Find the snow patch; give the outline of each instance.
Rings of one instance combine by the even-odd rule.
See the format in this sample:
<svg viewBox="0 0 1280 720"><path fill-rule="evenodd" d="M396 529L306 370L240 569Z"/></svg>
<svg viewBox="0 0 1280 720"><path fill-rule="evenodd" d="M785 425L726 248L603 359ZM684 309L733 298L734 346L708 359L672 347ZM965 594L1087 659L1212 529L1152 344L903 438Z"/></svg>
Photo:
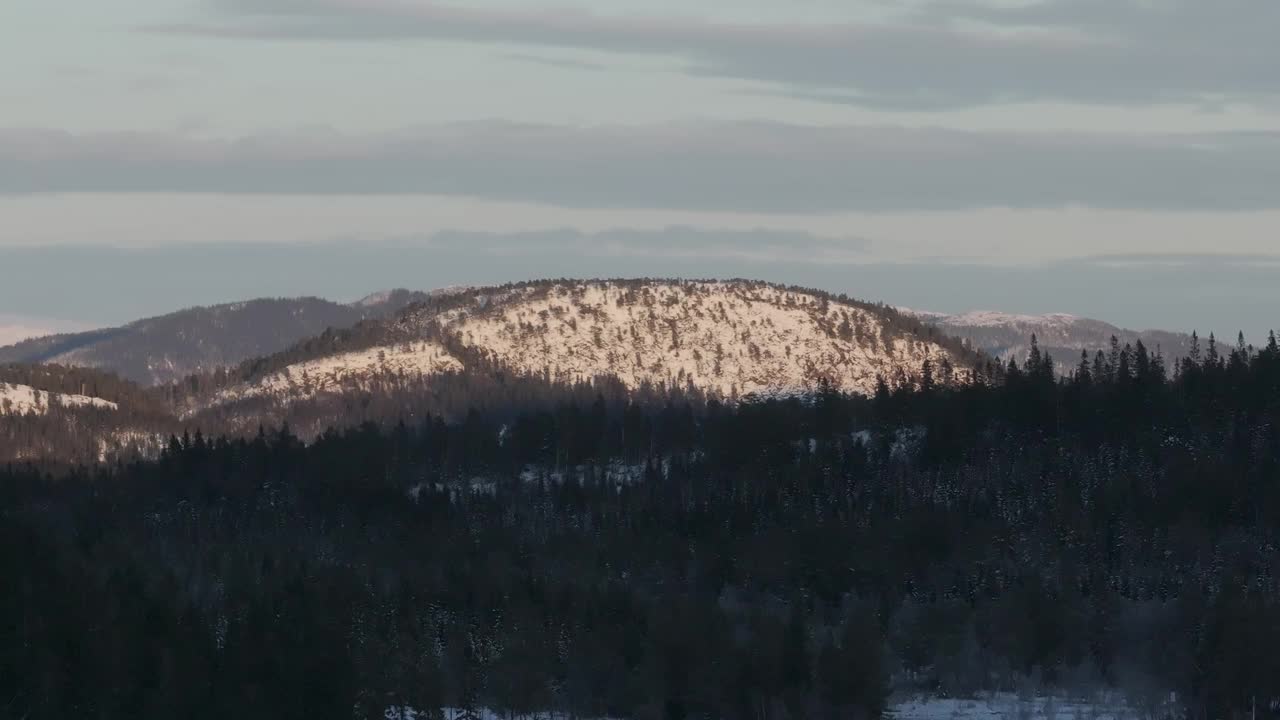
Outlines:
<svg viewBox="0 0 1280 720"><path fill-rule="evenodd" d="M892 703L886 716L899 720L1141 720L1144 714L1126 703L1108 698L1088 699L1061 698L1045 696L1023 697L1009 693L1000 693L985 697L969 699L945 698L915 698ZM571 716L563 713L544 712L528 715L501 714L487 709L465 710L445 707L441 712L445 720L568 720ZM385 720L417 720L421 715L410 708L393 706L385 709Z"/></svg>
<svg viewBox="0 0 1280 720"><path fill-rule="evenodd" d="M1146 715L1119 698L1100 697L1087 699L1046 696L1020 696L1014 693L998 693L987 696L974 698L941 698L931 697L913 698L892 704L890 716L897 720L1139 720Z"/></svg>
<svg viewBox="0 0 1280 720"><path fill-rule="evenodd" d="M842 391L871 394L880 375L892 381L898 370L917 377L927 359L937 368L951 353L929 341L898 338L886 342L880 319L864 309L773 286L730 282L658 282L646 284L591 282L514 290L498 302L486 302L420 318L418 322L438 321L463 342L513 370L563 381L586 381L612 374L633 390L641 385L696 386L727 397L772 396L815 388L824 380Z"/></svg>
<svg viewBox="0 0 1280 720"><path fill-rule="evenodd" d="M589 382L611 375L633 390L642 387L694 387L732 400L805 396L826 385L840 392L871 395L881 377L891 385L920 379L927 361L941 383L944 364L963 365L950 351L926 338L892 334L878 313L807 292L753 282L618 281L566 282L470 293L462 304L442 312L432 306L398 318L393 336L420 338L299 363L256 381L223 390L212 400L215 405L261 396L277 396L287 402L351 388L370 389L378 377L423 376L464 369L462 362L432 338L439 330L491 362L514 373L561 382Z"/></svg>
<svg viewBox="0 0 1280 720"><path fill-rule="evenodd" d="M157 433L127 429L105 432L96 439L98 450L98 460L103 463L108 462L116 458L124 457L134 452L147 459L153 459L158 458L165 443L165 436Z"/></svg>
<svg viewBox="0 0 1280 720"><path fill-rule="evenodd" d="M7 414L24 415L29 414L46 415L51 405L72 408L83 408L88 407L113 410L118 410L118 404L94 397L76 394L53 393L36 389L30 386L20 384L0 383L0 415Z"/></svg>
<svg viewBox="0 0 1280 720"><path fill-rule="evenodd" d="M331 356L292 365L262 378L253 383L241 384L224 390L215 395L214 404L223 404L263 396L279 396L291 401L313 397L317 394L355 387L366 389L374 378L413 378L462 369L462 364L440 345L429 341L413 341Z"/></svg>
<svg viewBox="0 0 1280 720"><path fill-rule="evenodd" d="M953 314L916 310L899 306L898 312L932 323L950 327L988 328L1021 327L1025 326L1068 327L1081 321L1082 317L1064 313L1052 313L1039 315L1010 313L987 310L972 311L959 314Z"/></svg>

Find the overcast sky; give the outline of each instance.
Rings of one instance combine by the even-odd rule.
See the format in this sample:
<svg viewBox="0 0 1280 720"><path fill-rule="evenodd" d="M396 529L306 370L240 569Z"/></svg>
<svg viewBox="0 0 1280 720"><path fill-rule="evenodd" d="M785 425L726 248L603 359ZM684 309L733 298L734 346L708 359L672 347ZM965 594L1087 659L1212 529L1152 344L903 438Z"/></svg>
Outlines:
<svg viewBox="0 0 1280 720"><path fill-rule="evenodd" d="M5 0L0 12L0 273L0 323L53 326L112 323L241 294L314 294L344 299L385 286L520 279L532 274L750 275L807 284L917 307L1077 312L1140 327L1243 329L1257 336L1280 321L1280 293L1269 283L1280 257L1280 4L1269 0L595 0L469 0L452 4L413 0ZM229 249L271 271L212 280L205 274L238 272L234 263L200 263Z"/></svg>

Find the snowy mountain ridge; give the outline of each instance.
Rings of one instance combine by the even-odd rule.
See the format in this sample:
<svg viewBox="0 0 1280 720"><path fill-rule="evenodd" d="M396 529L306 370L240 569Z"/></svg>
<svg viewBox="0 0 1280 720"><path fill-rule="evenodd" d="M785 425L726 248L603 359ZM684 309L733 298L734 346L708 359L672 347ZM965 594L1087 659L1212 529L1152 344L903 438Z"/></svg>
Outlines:
<svg viewBox="0 0 1280 720"><path fill-rule="evenodd" d="M332 347L319 356L295 360L218 393L214 405L263 395L288 399L369 386L372 380L427 376L484 367L561 382L583 382L611 375L633 390L642 386L693 387L730 399L753 394L784 394L828 385L844 392L872 394L880 377L892 385L920 382L928 367L937 382L961 382L973 357L958 343L891 309L811 291L751 281L587 280L524 283L494 288L457 289L437 302L411 306L397 319L386 322L379 340L365 347Z"/></svg>
<svg viewBox="0 0 1280 720"><path fill-rule="evenodd" d="M1055 313L1040 315L1013 314L994 311L974 311L966 313L947 317L943 320L943 325L954 326L991 327L1015 325L1069 326L1078 322L1083 319L1074 315L1062 313Z"/></svg>
<svg viewBox="0 0 1280 720"><path fill-rule="evenodd" d="M1132 331L1098 320L1065 313L1053 313L1040 315L1018 314L993 311L977 311L953 314L898 308L899 312L913 316L969 343L973 347L995 357L1024 359L1029 351L1031 336L1036 336L1040 346L1058 361L1060 371L1073 367L1082 350L1091 353L1108 350L1112 336L1121 344L1135 344L1141 340L1152 352L1159 350L1168 360L1184 357L1189 350L1191 338L1186 334L1157 330Z"/></svg>
<svg viewBox="0 0 1280 720"><path fill-rule="evenodd" d="M899 312L941 325L961 327L993 327L1017 325L1068 325L1089 320L1076 315L1066 313L1022 314L991 310L974 310L956 314L916 309L905 307L896 307Z"/></svg>
<svg viewBox="0 0 1280 720"><path fill-rule="evenodd" d="M352 388L367 390L371 379L377 377L429 376L448 371L460 371L463 365L436 342L421 341L406 343L386 348L375 348L341 354L295 364L266 376L253 383L243 383L220 391L214 399L214 404L223 404L263 396L275 396L287 401L313 396L318 393L339 391Z"/></svg>

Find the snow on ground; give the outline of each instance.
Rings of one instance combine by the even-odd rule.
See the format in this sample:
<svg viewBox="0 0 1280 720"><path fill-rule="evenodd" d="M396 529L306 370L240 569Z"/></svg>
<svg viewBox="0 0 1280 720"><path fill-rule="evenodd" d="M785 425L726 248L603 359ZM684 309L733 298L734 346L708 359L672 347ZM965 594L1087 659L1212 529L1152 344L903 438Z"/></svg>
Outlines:
<svg viewBox="0 0 1280 720"><path fill-rule="evenodd" d="M1049 696L1021 696L1011 693L1001 693L983 697L963 699L951 698L921 697L901 700L891 703L890 713L894 720L1142 720L1147 714L1117 698L1101 697L1090 699L1068 698Z"/></svg>
<svg viewBox="0 0 1280 720"><path fill-rule="evenodd" d="M429 308L399 321L409 333L437 323L463 343L513 371L563 381L588 381L611 374L633 389L642 385L695 386L729 397L777 396L812 390L825 379L842 391L871 394L879 378L918 377L927 359L938 372L944 359L956 361L947 350L926 340L907 338L888 339L879 317L868 311L801 292L757 283L656 281L642 284L597 281L508 289L494 296L475 294L467 306L439 313ZM376 377L424 376L463 369L462 363L435 341L416 340L302 362L251 383L223 390L212 401L216 405L259 396L277 396L287 402L341 389L369 387Z"/></svg>
<svg viewBox="0 0 1280 720"><path fill-rule="evenodd" d="M462 364L437 343L426 341L414 341L331 356L292 365L278 372L266 376L253 383L237 385L222 391L215 398L214 405L265 395L277 395L290 400L304 399L321 393L364 384L378 376L391 377L418 377L462 369Z"/></svg>
<svg viewBox="0 0 1280 720"><path fill-rule="evenodd" d="M967 327L1000 327L1033 325L1056 326L1068 326L1081 319L1074 315L1059 313L1040 315L1026 315L1012 314L993 311L975 311L959 315L949 316L942 321L944 325Z"/></svg>
<svg viewBox="0 0 1280 720"><path fill-rule="evenodd" d="M123 429L105 433L97 438L98 454L98 461L104 463L123 456L127 453L135 451L145 458L155 458L159 456L166 443L167 437L161 434L137 430Z"/></svg>
<svg viewBox="0 0 1280 720"><path fill-rule="evenodd" d="M602 281L517 291L489 311L453 310L434 317L471 347L484 350L501 363L527 373L548 372L554 379L585 380L611 373L633 388L645 383L676 385L692 384L729 396L813 387L824 377L840 389L867 394L873 392L878 376L893 377L897 368L918 376L926 357L937 366L950 353L933 343L898 339L885 346L878 317L857 307L823 301L811 295L770 286L728 282L686 283L653 283L636 287Z"/></svg>
<svg viewBox="0 0 1280 720"><path fill-rule="evenodd" d="M953 327L986 328L1018 327L1023 326L1068 327L1080 321L1080 317L1064 313L1052 313L1040 315L1007 313L998 311L981 310L955 314L910 309L905 307L897 307L898 312L916 317L927 322Z"/></svg>
<svg viewBox="0 0 1280 720"><path fill-rule="evenodd" d="M655 281L641 284L594 281L512 288L493 295L473 294L466 306L441 312L429 308L398 320L403 336L437 325L464 344L514 372L564 381L590 381L605 375L615 376L633 390L645 384L671 387L692 385L731 398L787 396L812 390L825 380L844 392L873 394L878 378L919 377L927 359L940 374L944 359L958 365L949 351L927 340L907 337L890 338L876 313L807 293L758 283ZM436 342L417 339L303 362L250 383L223 390L213 400L214 406L260 396L276 396L287 402L348 388L368 389L376 378L424 376L463 369L462 363Z"/></svg>
<svg viewBox="0 0 1280 720"><path fill-rule="evenodd" d="M894 309L901 314L918 318L924 320L941 320L952 316L951 314L940 312L914 309L904 306L896 306Z"/></svg>
<svg viewBox="0 0 1280 720"><path fill-rule="evenodd" d="M896 720L1142 720L1145 714L1119 700L1107 698L1084 700L1042 696L1022 697L1011 693L971 699L933 698L916 698L891 703L887 717ZM458 709L443 709L444 720L568 720L569 715L558 713L541 713L531 716L513 716L482 709L470 714ZM385 711L385 720L416 720L417 715L412 709L392 707Z"/></svg>
<svg viewBox="0 0 1280 720"><path fill-rule="evenodd" d="M543 480L555 484L561 484L571 478L580 483L586 482L589 468L597 473L596 477L600 482L624 485L636 484L645 477L645 463L629 464L615 460L601 466L577 465L567 469L529 465L522 470L519 476L522 482L531 483ZM669 476L671 462L670 458L664 458L655 465L655 469L665 477Z"/></svg>
<svg viewBox="0 0 1280 720"><path fill-rule="evenodd" d="M507 713L499 713L486 709L481 709L470 713L461 709L445 708L442 712L443 720L586 720L577 716L572 716L566 713L552 712L538 713L534 715L514 715ZM407 708L390 707L386 709L384 716L385 720L415 720L419 717L414 710ZM613 720L609 718L599 718L593 720Z"/></svg>
<svg viewBox="0 0 1280 720"><path fill-rule="evenodd" d="M0 383L0 414L35 414L42 415L47 413L50 405L59 405L65 407L94 407L103 409L118 410L118 404L99 398L75 394L52 393L38 390L30 386L20 384Z"/></svg>

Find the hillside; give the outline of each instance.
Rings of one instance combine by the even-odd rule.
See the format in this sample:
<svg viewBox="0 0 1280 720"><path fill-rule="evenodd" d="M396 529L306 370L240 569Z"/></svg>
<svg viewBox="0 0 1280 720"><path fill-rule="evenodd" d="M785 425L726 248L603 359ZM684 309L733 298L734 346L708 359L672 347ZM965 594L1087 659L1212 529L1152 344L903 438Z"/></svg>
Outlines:
<svg viewBox="0 0 1280 720"><path fill-rule="evenodd" d="M101 409L118 410L118 404L95 397L76 394L68 394L43 391L28 385L0 382L0 415L16 414L24 415L33 413L42 415L47 413L51 407L76 408L84 408L91 407Z"/></svg>
<svg viewBox="0 0 1280 720"><path fill-rule="evenodd" d="M367 319L386 317L426 295L400 290L379 294L349 305L316 298L266 299L208 307L199 307L137 321L121 327L32 339L0 349L0 363L50 363L103 369L143 385L164 384L192 374L238 364L249 358L275 353L305 338L319 334L328 328L345 328Z"/></svg>
<svg viewBox="0 0 1280 720"><path fill-rule="evenodd" d="M0 365L0 463L33 460L69 463L103 462L108 460L152 456L157 453L165 436L178 429L172 413L154 393L116 375L92 369L51 364L33 365Z"/></svg>
<svg viewBox="0 0 1280 720"><path fill-rule="evenodd" d="M731 399L747 395L802 392L826 384L845 393L873 394L879 378L894 386L921 382L928 371L936 382L959 382L979 358L957 342L892 309L810 290L746 281L615 280L611 281L546 281L460 291L410 307L395 320L365 323L347 332L328 333L271 358L248 362L199 401L187 413L245 399L271 397L286 403L344 389L368 390L376 383L420 378L448 372L496 372L572 385L612 376L632 391L644 388L689 388Z"/></svg>
<svg viewBox="0 0 1280 720"><path fill-rule="evenodd" d="M1082 349L1092 355L1099 351L1108 352L1114 336L1122 346L1141 342L1153 353L1159 350L1168 361L1179 360L1187 356L1191 343L1190 335L1160 330L1135 331L1121 328L1103 321L1066 314L1026 315L987 311L978 311L954 315L901 309L902 313L914 315L948 334L969 342L975 348L987 354L1006 360L1013 356L1022 362L1030 351L1030 337L1035 334L1042 350L1049 352L1057 362L1059 371L1068 371L1077 365Z"/></svg>

